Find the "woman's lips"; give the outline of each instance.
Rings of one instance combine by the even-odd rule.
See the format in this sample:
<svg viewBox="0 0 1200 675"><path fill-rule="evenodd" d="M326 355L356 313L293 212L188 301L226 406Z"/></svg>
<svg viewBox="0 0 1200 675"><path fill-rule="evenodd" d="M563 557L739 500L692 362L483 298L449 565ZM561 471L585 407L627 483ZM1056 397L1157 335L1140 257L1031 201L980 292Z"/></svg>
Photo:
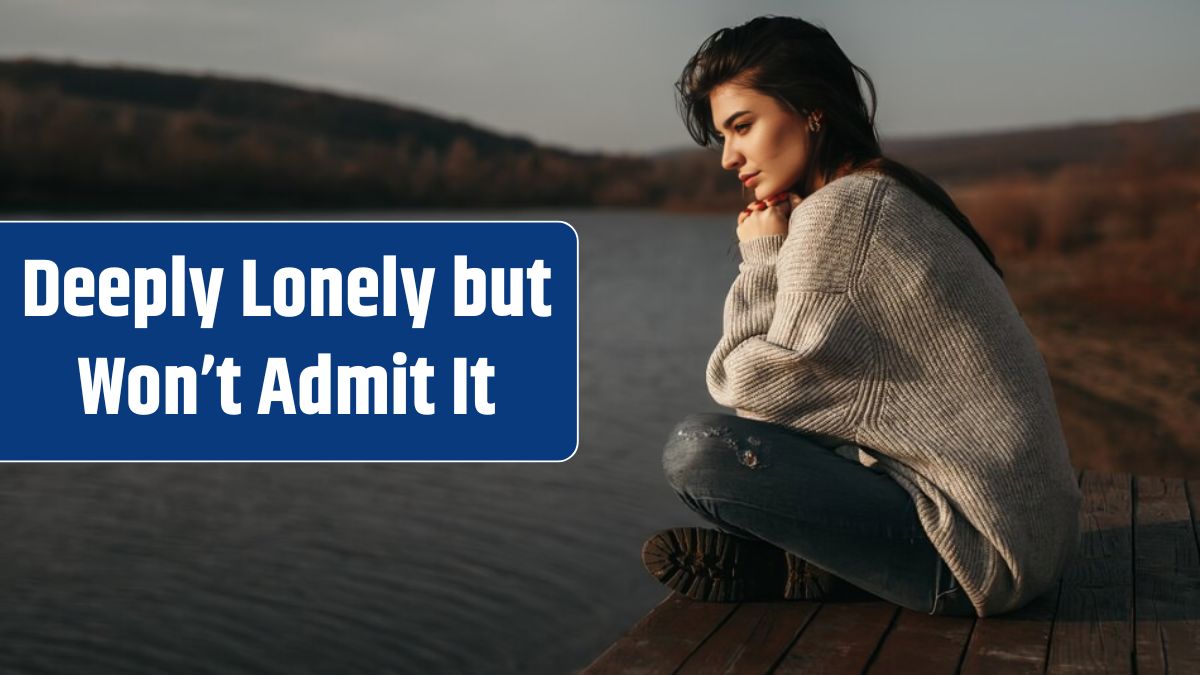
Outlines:
<svg viewBox="0 0 1200 675"><path fill-rule="evenodd" d="M757 180L759 172L754 172L754 173L746 175L741 178L742 181L745 186L749 187L753 181Z"/></svg>

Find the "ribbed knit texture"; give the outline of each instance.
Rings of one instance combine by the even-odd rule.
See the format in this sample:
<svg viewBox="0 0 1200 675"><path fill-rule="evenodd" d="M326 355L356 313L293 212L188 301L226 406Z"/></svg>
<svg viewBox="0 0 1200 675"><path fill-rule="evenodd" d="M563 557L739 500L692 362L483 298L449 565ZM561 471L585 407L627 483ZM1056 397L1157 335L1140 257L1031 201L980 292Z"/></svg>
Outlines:
<svg viewBox="0 0 1200 675"><path fill-rule="evenodd" d="M856 445L863 464L876 464L911 494L924 530L982 617L1018 608L1053 586L1077 541L1080 498L1043 359L1001 280L974 245L947 217L893 177L862 172L835 180L809 196L791 215L788 234L760 237L741 243L742 264L725 302L722 337L708 362L707 385L715 401L755 417L807 433L828 446Z"/></svg>

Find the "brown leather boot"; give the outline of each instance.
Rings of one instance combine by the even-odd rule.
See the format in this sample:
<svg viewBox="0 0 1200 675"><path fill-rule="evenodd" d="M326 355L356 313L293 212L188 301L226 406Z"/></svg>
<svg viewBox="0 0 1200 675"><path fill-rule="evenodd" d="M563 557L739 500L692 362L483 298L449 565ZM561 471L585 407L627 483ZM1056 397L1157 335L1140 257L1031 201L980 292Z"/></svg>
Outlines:
<svg viewBox="0 0 1200 675"><path fill-rule="evenodd" d="M692 527L663 530L646 541L642 551L642 563L654 577L674 591L694 600L714 602L739 602L745 600L820 600L828 598L838 585L836 577L798 557L766 542L741 538L718 530Z"/></svg>

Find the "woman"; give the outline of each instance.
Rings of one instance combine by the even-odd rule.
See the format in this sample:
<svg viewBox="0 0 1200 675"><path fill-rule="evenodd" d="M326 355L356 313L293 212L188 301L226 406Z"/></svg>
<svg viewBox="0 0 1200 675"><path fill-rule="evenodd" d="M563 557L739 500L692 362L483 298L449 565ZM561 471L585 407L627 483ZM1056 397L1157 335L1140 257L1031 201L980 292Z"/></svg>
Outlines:
<svg viewBox="0 0 1200 675"><path fill-rule="evenodd" d="M682 113L692 137L702 145L723 144L721 161L758 199L739 215L737 230L742 261L724 306L724 332L708 363L707 382L712 397L738 415L697 414L677 425L664 451L664 468L675 492L718 529L680 528L652 536L642 552L648 570L672 589L698 600L828 598L839 580L914 610L938 614L988 616L1016 609L1054 586L1077 539L1080 500L1045 366L1003 283L991 251L945 192L920 174L882 156L874 126L874 89L866 73L851 63L826 31L798 19L766 17L712 35L688 63L677 86ZM872 90L871 110L858 89L856 71Z"/></svg>

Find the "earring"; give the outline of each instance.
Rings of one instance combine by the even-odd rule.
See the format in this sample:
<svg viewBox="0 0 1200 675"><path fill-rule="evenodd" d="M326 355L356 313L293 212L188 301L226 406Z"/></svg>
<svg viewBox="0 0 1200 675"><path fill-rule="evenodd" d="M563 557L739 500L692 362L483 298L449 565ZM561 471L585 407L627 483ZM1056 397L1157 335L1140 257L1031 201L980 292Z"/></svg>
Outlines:
<svg viewBox="0 0 1200 675"><path fill-rule="evenodd" d="M820 120L814 117L809 119L809 123L808 126L809 130L815 133L819 132L821 128Z"/></svg>

